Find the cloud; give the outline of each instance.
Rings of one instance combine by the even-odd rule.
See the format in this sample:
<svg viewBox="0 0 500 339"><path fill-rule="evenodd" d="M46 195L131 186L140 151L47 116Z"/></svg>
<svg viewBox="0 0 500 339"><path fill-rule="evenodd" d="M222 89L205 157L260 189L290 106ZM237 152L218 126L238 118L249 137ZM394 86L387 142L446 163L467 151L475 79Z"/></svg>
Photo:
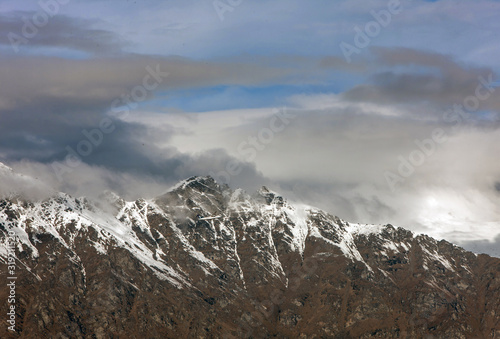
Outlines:
<svg viewBox="0 0 500 339"><path fill-rule="evenodd" d="M133 200L141 198L153 198L165 192L176 183L191 176L202 176L211 175L222 184L227 183L219 174L229 162L236 160L223 150L212 150L193 155L183 154L170 150L171 154L163 153L161 158L154 158L150 155L143 155L144 163L138 163L137 153L133 152L127 153L122 152L121 156L126 157L122 164L114 158L108 162L96 164L83 163L62 174L62 181L57 176L53 167L53 163L43 163L27 160L16 161L9 163L16 173L23 173L22 177L16 174L14 181L14 174L0 175L0 194L6 195L19 194L26 198L35 200L47 197L58 191L64 192L77 197L82 196L98 199L106 189L115 192L127 200ZM239 174L231 177L230 184L234 187L241 187L247 189L251 192L258 186L268 184L269 180L256 170L254 165L249 163L240 163L241 170Z"/></svg>
<svg viewBox="0 0 500 339"><path fill-rule="evenodd" d="M379 67L390 68L376 73L371 77L371 84L360 84L342 94L344 99L354 102L360 101L387 104L404 104L413 105L418 104L427 105L431 104L439 108L451 107L455 104L462 104L467 97L476 95L478 86L483 85L482 80L489 83L490 79L496 81L497 76L493 70L488 68L467 67L456 62L453 57L432 53L402 48L391 49L383 48L374 48L373 50L378 59ZM490 95L487 100L481 101L481 110L500 110L500 99L496 96ZM480 93L483 94L487 93L487 89L483 88Z"/></svg>
<svg viewBox="0 0 500 339"><path fill-rule="evenodd" d="M125 105L127 96L129 101L134 89L144 85L145 76L149 77L149 83L154 76L161 76L157 87L150 91L145 91L147 97L132 103L133 105L145 102L156 95L160 97L172 89L217 86L223 84L255 85L284 80L291 71L287 69L278 69L250 63L230 63L204 62L174 57L153 57L128 55L120 57L77 60L45 57L22 57L16 58L2 57L0 64L0 78L9 80L0 83L0 153L4 154L5 160L18 160L24 158L47 162L59 159L64 155L66 146L75 146L84 137L82 131L96 128L108 112L112 111L113 103L118 102L115 106ZM139 134L140 126L125 126L124 122L116 121L117 131L107 138L106 145L124 145L130 150L134 149L122 133L127 133L133 136ZM168 131L164 136L168 141L168 134L176 131Z"/></svg>
<svg viewBox="0 0 500 339"><path fill-rule="evenodd" d="M10 168L0 163L0 199L7 199L19 197L23 199L34 200L42 200L55 194L56 192L53 188L43 181L38 179L36 175L32 177L21 174L14 171Z"/></svg>
<svg viewBox="0 0 500 339"><path fill-rule="evenodd" d="M330 68L337 69L342 71L361 72L368 70L368 65L364 62L356 60L350 63L345 60L345 58L336 56L328 56L330 57L325 57L320 60L319 65L322 68L328 69Z"/></svg>
<svg viewBox="0 0 500 339"><path fill-rule="evenodd" d="M42 47L61 48L97 54L112 54L120 52L128 44L126 40L114 32L107 30L94 27L104 24L101 20L95 19L87 19L75 17L71 17L61 14L50 16L40 8L39 12L31 11L15 11L0 14L0 45L12 47L16 52L27 46L30 47ZM33 20L35 18L44 17L47 19L41 22L46 24L34 24L34 21L38 23L40 19Z"/></svg>
<svg viewBox="0 0 500 339"><path fill-rule="evenodd" d="M493 240L494 241L482 240L470 241L466 241L459 244L466 249L480 254L482 253L498 257L500 258L500 235Z"/></svg>

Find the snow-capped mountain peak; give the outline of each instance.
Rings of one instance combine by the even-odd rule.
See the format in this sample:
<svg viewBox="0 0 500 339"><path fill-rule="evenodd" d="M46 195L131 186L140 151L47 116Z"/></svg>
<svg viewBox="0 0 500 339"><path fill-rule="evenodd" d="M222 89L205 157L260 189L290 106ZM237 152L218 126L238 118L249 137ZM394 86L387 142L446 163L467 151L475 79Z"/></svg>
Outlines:
<svg viewBox="0 0 500 339"><path fill-rule="evenodd" d="M265 187L253 195L218 184L212 177L193 177L183 181L156 199L125 201L113 192L105 192L98 203L60 193L44 200L32 202L17 198L0 200L0 260L7 264L13 238L22 286L17 292L23 296L22 315L33 309L41 317L32 323L27 317L19 331L27 333L45 333L50 330L72 337L105 337L112 333L124 334L125 324L146 317L155 321L137 325L137 333L166 337L195 335L208 338L207 329L215 336L241 336L243 330L253 336L294 333L302 333L305 338L321 332L327 337L344 333L358 337L378 332L390 337L397 329L417 338L432 333L445 337L455 337L462 333L493 333L498 330L498 304L500 280L500 260L470 253L451 244L387 225L366 225L350 223L313 207L288 202L285 198ZM64 329L45 317L44 305L51 305L58 318L75 325ZM483 315L482 327L467 329L479 307ZM413 327L401 327L409 321L406 317L418 320ZM57 286L58 293L46 294L47 286ZM475 303L484 295L490 295L480 306ZM96 313L103 302L107 314ZM382 323L371 319L392 319Z"/></svg>

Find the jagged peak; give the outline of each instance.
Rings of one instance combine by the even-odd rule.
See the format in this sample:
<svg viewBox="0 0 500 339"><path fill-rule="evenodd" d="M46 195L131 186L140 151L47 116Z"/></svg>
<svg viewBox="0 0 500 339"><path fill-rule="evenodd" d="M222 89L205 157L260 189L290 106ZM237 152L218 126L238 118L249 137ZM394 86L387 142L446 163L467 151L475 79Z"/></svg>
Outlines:
<svg viewBox="0 0 500 339"><path fill-rule="evenodd" d="M201 191L205 191L206 189L211 190L217 191L221 191L221 186L210 176L193 176L189 178L181 181L170 189L167 191L170 192L182 190L189 188Z"/></svg>
<svg viewBox="0 0 500 339"><path fill-rule="evenodd" d="M262 198L265 200L266 204L277 203L282 205L285 201L283 197L279 194L278 193L271 190L267 187L266 186L262 186L257 192L257 198L258 200L262 200Z"/></svg>
<svg viewBox="0 0 500 339"><path fill-rule="evenodd" d="M260 192L263 193L269 193L271 192L268 187L264 186L263 185L259 191L260 194Z"/></svg>

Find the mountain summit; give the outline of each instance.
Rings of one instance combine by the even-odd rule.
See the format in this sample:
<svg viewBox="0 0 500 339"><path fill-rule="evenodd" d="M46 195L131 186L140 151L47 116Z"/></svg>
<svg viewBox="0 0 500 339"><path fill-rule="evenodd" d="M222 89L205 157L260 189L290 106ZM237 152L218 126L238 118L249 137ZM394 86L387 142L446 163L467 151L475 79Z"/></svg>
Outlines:
<svg viewBox="0 0 500 339"><path fill-rule="evenodd" d="M8 248L14 248L16 258L15 333L2 326L0 337L107 338L111 337L190 338L276 337L281 338L498 338L500 332L500 259L471 253L449 243L388 225L364 225L351 223L312 207L292 204L278 194L264 187L254 195L219 184L210 177L193 177L181 182L166 193L152 200L125 201L110 191L103 194L108 206L60 193L42 201L29 202L13 197L0 200L0 259L5 267L8 262ZM7 300L9 291L2 288L0 300Z"/></svg>

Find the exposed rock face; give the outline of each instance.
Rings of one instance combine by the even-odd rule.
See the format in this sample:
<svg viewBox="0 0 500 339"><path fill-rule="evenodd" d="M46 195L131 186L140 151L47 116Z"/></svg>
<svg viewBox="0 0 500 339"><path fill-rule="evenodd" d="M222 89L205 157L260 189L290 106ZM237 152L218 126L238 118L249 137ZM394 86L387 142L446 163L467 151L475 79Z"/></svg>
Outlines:
<svg viewBox="0 0 500 339"><path fill-rule="evenodd" d="M8 231L16 233L16 332L9 331L4 321L0 329L0 337L45 338L222 338L242 337L315 338L500 338L500 259L471 253L444 241L439 241L395 227L352 224L314 208L290 205L281 197L265 188L252 197L240 190L233 191L218 184L210 177L188 179L166 194L151 201L126 202L111 193L106 194L109 205L99 206L85 199L78 199L62 194L42 202L30 203L14 198L0 201L0 254L2 281L6 281ZM7 311L8 288L0 290L3 319Z"/></svg>

